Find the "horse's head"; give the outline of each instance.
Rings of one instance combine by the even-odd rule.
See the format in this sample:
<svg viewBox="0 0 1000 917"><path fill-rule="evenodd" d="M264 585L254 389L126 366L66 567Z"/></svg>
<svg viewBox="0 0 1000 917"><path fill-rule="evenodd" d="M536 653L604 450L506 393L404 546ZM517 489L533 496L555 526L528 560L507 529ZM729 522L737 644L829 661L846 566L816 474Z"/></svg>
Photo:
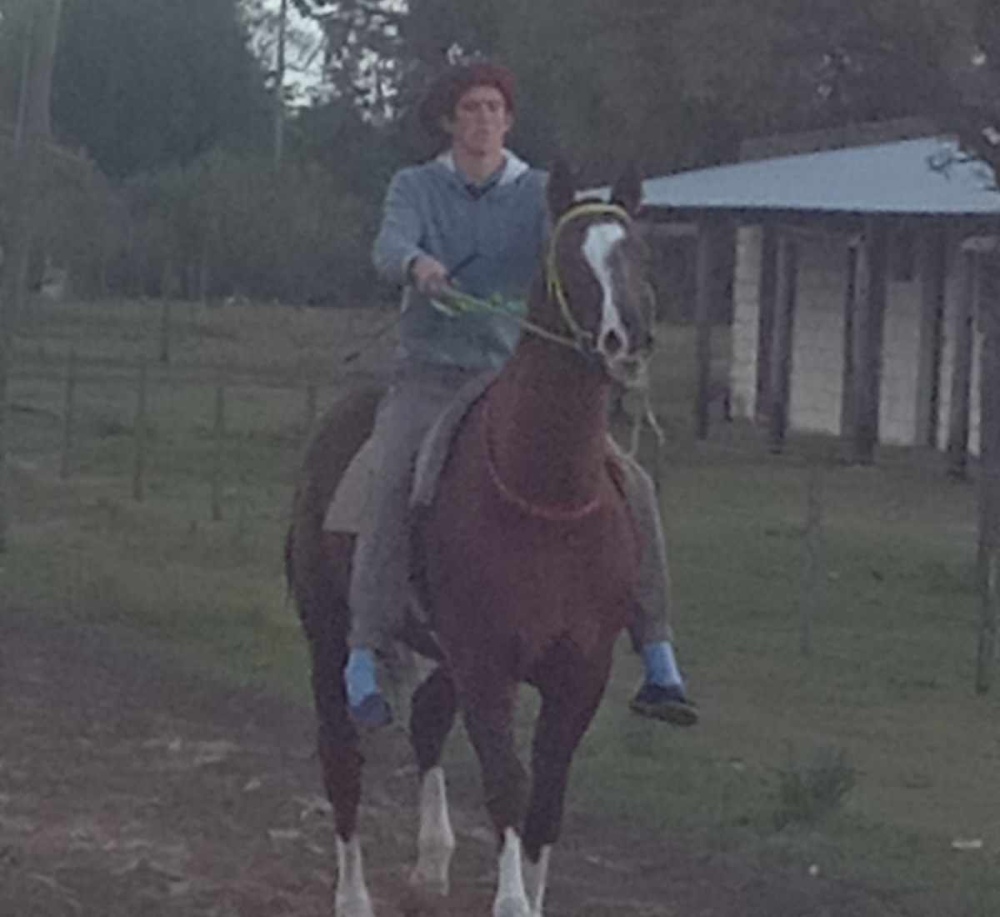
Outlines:
<svg viewBox="0 0 1000 917"><path fill-rule="evenodd" d="M553 226L546 263L545 326L567 333L579 350L598 363L611 379L630 387L643 383L652 346L650 297L644 269L644 246L632 221L641 199L641 181L636 170L629 168L615 184L607 202L592 199L577 201L574 177L567 165L557 162L549 177L548 200Z"/></svg>

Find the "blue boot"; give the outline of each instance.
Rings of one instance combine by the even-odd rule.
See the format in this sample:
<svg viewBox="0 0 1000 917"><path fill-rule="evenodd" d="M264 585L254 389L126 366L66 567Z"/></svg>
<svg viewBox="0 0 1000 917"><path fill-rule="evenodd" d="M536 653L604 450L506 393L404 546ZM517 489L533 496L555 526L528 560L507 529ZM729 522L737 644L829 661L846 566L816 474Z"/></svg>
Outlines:
<svg viewBox="0 0 1000 917"><path fill-rule="evenodd" d="M351 650L344 674L349 714L356 726L366 730L377 730L392 723L392 712L390 706L378 687L376 675L376 664L373 652L366 648L356 648Z"/></svg>
<svg viewBox="0 0 1000 917"><path fill-rule="evenodd" d="M642 651L645 673L645 681L630 703L630 709L637 714L681 726L691 726L698 722L698 712L693 702L688 699L672 646L668 641L644 645Z"/></svg>

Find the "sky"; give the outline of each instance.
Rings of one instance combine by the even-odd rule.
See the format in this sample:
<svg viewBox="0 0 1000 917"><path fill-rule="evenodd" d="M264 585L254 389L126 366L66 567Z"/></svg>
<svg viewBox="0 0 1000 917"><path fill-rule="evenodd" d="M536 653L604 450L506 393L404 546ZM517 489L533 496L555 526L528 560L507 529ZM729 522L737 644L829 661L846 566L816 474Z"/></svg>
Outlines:
<svg viewBox="0 0 1000 917"><path fill-rule="evenodd" d="M313 95L321 90L323 57L322 48L323 37L320 29L312 22L298 13L290 3L288 25L289 39L286 45L287 69L285 83L291 96L290 100L293 105L307 104ZM260 6L273 15L273 19L253 38L252 45L269 67L274 68L277 43L277 15L280 10L280 0L258 0Z"/></svg>

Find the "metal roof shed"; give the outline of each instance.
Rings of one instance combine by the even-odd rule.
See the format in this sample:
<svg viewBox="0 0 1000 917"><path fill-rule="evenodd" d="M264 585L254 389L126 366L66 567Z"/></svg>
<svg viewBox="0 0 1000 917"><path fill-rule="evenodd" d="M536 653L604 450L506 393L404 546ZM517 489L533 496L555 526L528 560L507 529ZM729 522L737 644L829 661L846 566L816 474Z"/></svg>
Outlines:
<svg viewBox="0 0 1000 917"><path fill-rule="evenodd" d="M758 262L746 275L756 283L755 373L752 417L769 424L773 447L781 449L789 422L796 312L800 295L800 249L820 233L843 239L843 307L840 379L835 381L842 401L839 432L850 439L856 461L871 462L879 431L884 342L891 252L907 239L917 271L922 310L917 373L924 403L918 409L916 441L937 444L939 427L947 429L947 446L963 471L969 442L973 346L972 320L976 286L974 256L967 251L969 237L997 232L1000 221L1000 194L990 168L963 155L955 139L928 132L925 125L910 122L858 127L841 133L772 138L747 148L743 162L652 178L644 183L645 216L654 221L695 222L699 228L698 281L698 339L699 391L695 407L697 435L707 436L712 283L726 226L753 227L759 237ZM965 275L951 323L954 333L950 348L948 423L938 416L943 411L941 354L949 253L963 250L961 270Z"/></svg>

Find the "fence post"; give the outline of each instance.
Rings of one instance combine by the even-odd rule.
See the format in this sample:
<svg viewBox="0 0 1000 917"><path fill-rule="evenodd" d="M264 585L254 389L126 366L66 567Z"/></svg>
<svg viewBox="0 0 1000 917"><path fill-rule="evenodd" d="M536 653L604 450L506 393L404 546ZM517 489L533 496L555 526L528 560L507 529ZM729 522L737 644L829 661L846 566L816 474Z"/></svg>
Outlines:
<svg viewBox="0 0 1000 917"><path fill-rule="evenodd" d="M304 426L304 431L307 438L314 427L316 421L318 406L318 394L317 387L314 383L310 383L307 387Z"/></svg>
<svg viewBox="0 0 1000 917"><path fill-rule="evenodd" d="M989 550L985 558L986 574L982 578L980 630L978 644L976 682L976 691L980 694L988 693L992 685L994 668L997 656L998 636L998 597L997 592L998 558L998 550L994 548Z"/></svg>
<svg viewBox="0 0 1000 917"><path fill-rule="evenodd" d="M132 491L133 499L137 502L143 502L145 491L145 475L148 440L147 407L148 373L147 361L144 357L139 368L138 388L136 410L134 422L134 461Z"/></svg>
<svg viewBox="0 0 1000 917"><path fill-rule="evenodd" d="M71 349L69 355L65 383L63 417L62 442L59 477L64 480L69 477L71 469L71 455L75 422L76 394L78 370L78 361L75 349Z"/></svg>
<svg viewBox="0 0 1000 917"><path fill-rule="evenodd" d="M161 303L159 334L159 360L161 364L167 365L170 361L170 349L172 325L172 299L168 298L164 298Z"/></svg>
<svg viewBox="0 0 1000 917"><path fill-rule="evenodd" d="M222 495L222 481L224 460L225 438L225 386L219 383L215 392L213 433L214 447L214 454L211 478L211 517L213 521L218 522L223 520Z"/></svg>
<svg viewBox="0 0 1000 917"><path fill-rule="evenodd" d="M803 656L810 656L813 649L813 623L820 596L820 587L822 576L822 536L823 518L822 473L819 463L809 465L807 476L807 495L804 537L805 557L805 568L800 607L800 650Z"/></svg>

